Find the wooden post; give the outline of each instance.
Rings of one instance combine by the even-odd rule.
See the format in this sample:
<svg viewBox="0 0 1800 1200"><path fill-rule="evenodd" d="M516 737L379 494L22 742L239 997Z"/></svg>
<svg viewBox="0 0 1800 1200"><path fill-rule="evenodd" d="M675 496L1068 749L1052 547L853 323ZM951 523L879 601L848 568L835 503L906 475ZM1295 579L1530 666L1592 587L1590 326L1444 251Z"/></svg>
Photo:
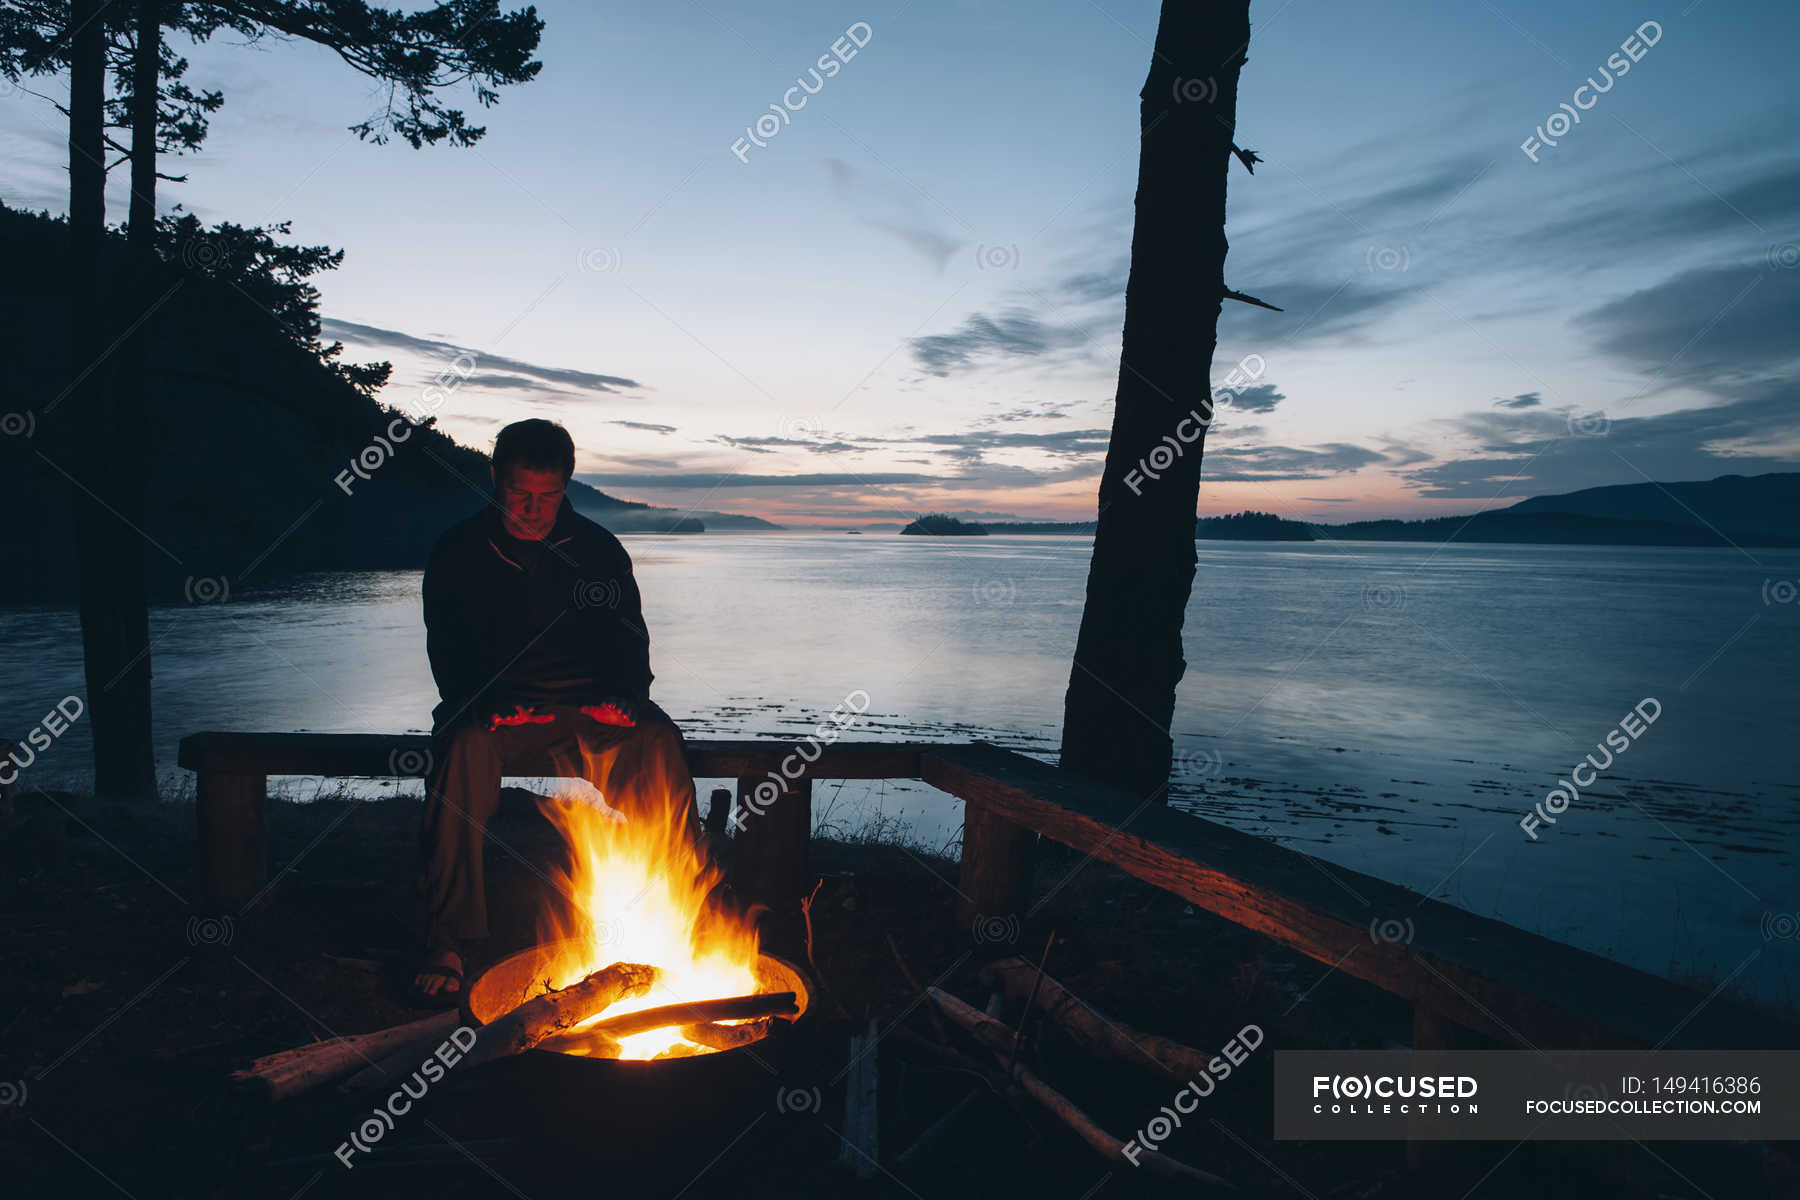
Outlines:
<svg viewBox="0 0 1800 1200"><path fill-rule="evenodd" d="M966 801L959 887L962 898L958 909L961 921L976 928L978 941L999 943L1014 941L1029 904L1031 832L999 815L986 806ZM996 949L1011 953L1012 947L996 945ZM982 936L984 931L994 936Z"/></svg>
<svg viewBox="0 0 1800 1200"><path fill-rule="evenodd" d="M18 749L17 743L6 739L0 739L0 770L4 770L7 778L0 779L0 822L10 820L14 811L16 788L19 770L10 760L13 752Z"/></svg>
<svg viewBox="0 0 1800 1200"><path fill-rule="evenodd" d="M713 789L710 795L709 808L704 821L704 827L707 833L718 842L723 842L727 836L727 823L733 795L730 790L722 787Z"/></svg>
<svg viewBox="0 0 1800 1200"><path fill-rule="evenodd" d="M202 770L197 779L197 812L206 890L209 903L220 909L236 909L258 892L267 880L267 850L265 824L266 776Z"/></svg>
<svg viewBox="0 0 1800 1200"><path fill-rule="evenodd" d="M1423 1000L1415 999L1413 1006L1413 1027L1412 1048L1416 1051L1446 1050L1458 1048L1465 1036L1460 1028L1440 1010ZM1442 1143L1409 1138L1405 1143L1406 1164L1410 1171L1417 1172L1441 1166L1445 1160L1446 1146Z"/></svg>
<svg viewBox="0 0 1800 1200"><path fill-rule="evenodd" d="M789 781L786 790L771 798L757 788L770 782L766 778L740 777L737 782L736 846L734 860L738 892L748 899L781 909L794 904L811 889L812 880L807 863L811 824L811 780L805 777Z"/></svg>

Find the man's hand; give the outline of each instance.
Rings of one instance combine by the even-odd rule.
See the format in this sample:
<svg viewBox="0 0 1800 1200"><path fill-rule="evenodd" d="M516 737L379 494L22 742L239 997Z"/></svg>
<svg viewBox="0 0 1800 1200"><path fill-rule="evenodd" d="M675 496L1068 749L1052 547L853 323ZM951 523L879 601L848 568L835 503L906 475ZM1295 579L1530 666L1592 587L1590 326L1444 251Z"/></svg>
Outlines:
<svg viewBox="0 0 1800 1200"><path fill-rule="evenodd" d="M535 707L515 704L513 713L508 715L498 713L490 714L486 727L491 731L503 726L552 723L555 719L554 714L548 713L540 714L535 712Z"/></svg>
<svg viewBox="0 0 1800 1200"><path fill-rule="evenodd" d="M626 696L616 696L604 699L597 704L581 706L580 711L600 723L619 726L636 726L639 710L637 703L633 698Z"/></svg>

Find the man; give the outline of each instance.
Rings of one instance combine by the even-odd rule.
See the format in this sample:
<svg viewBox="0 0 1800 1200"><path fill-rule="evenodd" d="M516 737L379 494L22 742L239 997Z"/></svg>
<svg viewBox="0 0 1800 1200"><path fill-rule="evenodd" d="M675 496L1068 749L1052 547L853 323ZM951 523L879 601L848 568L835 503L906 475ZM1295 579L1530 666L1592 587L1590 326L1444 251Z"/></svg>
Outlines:
<svg viewBox="0 0 1800 1200"><path fill-rule="evenodd" d="M465 946L487 934L482 854L486 824L496 809L503 774L537 774L548 759L570 770L589 765L588 780L625 819L667 819L673 806L697 827L694 785L686 766L684 737L668 715L650 700L648 641L629 555L612 533L576 513L564 494L574 469L574 442L559 424L534 418L502 428L492 451L493 505L451 528L433 549L422 586L429 661L442 699L433 714L433 754L421 831L428 915L425 962L412 983L413 1000L421 1005L448 1006L461 1001Z"/></svg>

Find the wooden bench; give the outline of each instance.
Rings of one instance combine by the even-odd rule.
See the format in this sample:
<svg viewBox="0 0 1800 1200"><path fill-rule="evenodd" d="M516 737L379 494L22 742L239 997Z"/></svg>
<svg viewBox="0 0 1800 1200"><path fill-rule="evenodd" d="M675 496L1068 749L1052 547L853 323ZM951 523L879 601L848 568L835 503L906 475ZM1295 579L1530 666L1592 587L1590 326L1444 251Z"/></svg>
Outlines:
<svg viewBox="0 0 1800 1200"><path fill-rule="evenodd" d="M1206 820L1171 810L990 744L840 742L824 748L787 793L743 823L734 851L741 887L772 900L797 898L812 886L805 859L811 824L810 782L815 779L919 779L964 800L966 807L958 890L963 921L1021 921L1031 914L1031 843L1041 834L1412 1002L1416 1047L1447 1048L1461 1026L1511 1047L1793 1048L1800 1045L1800 1028L1716 993L1710 997L1647 973ZM267 879L262 817L268 775L402 777L423 775L431 747L424 735L198 733L182 740L179 763L197 772L201 847L215 900L242 903ZM688 742L690 772L697 778L734 778L740 806L796 749L790 741L694 741Z"/></svg>
<svg viewBox="0 0 1800 1200"><path fill-rule="evenodd" d="M233 909L260 892L268 878L265 816L269 775L318 776L336 778L421 778L429 771L432 749L429 735L202 732L181 739L177 763L197 774L197 812L203 873L210 902L219 909ZM746 892L773 901L801 894L812 883L806 872L806 850L811 828L811 781L815 779L918 777L917 748L900 744L843 742L823 748L816 760L772 803L754 802L755 818L742 821L736 840L737 873ZM769 741L688 740L688 767L694 778L735 778L740 806L787 758L792 775L795 744ZM547 759L543 763L509 764L510 776L548 778L564 773Z"/></svg>

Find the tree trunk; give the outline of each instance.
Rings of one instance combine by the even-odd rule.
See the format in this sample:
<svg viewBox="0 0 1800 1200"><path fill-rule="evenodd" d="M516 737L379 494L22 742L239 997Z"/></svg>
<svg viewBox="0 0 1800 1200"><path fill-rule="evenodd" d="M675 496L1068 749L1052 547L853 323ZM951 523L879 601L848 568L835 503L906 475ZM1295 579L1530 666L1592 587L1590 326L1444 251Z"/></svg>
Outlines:
<svg viewBox="0 0 1800 1200"><path fill-rule="evenodd" d="M152 733L152 667L148 632L145 540L135 532L147 528L146 496L150 446L147 418L149 358L154 322L144 317L158 303L159 260L155 247L158 102L160 94L160 0L139 0L133 86L130 197L127 231L128 276L116 290L114 338L122 338L113 386L113 465L109 498L123 522L116 528L117 548L112 567L113 596L120 626L122 665L113 685L119 777L117 790L154 797L156 787Z"/></svg>
<svg viewBox="0 0 1800 1200"><path fill-rule="evenodd" d="M1181 630L1195 570L1194 534L1205 422L1212 417L1209 378L1224 285L1226 180L1233 138L1238 82L1249 37L1248 0L1165 1L1141 105L1140 167L1114 420L1099 493L1098 520L1083 614L1065 705L1061 767L1131 789L1140 796L1166 800L1175 689L1185 670Z"/></svg>
<svg viewBox="0 0 1800 1200"><path fill-rule="evenodd" d="M104 139L105 43L100 0L73 0L69 19L72 27L69 130L71 383L56 444L64 461L58 464L72 479L88 714L92 723L96 793L117 795L141 793L153 778L146 712L135 707L128 683L143 641L131 638L118 573L127 542L141 554L140 534L122 523L111 498L118 444L107 399L104 365L108 336L102 270L105 200Z"/></svg>

